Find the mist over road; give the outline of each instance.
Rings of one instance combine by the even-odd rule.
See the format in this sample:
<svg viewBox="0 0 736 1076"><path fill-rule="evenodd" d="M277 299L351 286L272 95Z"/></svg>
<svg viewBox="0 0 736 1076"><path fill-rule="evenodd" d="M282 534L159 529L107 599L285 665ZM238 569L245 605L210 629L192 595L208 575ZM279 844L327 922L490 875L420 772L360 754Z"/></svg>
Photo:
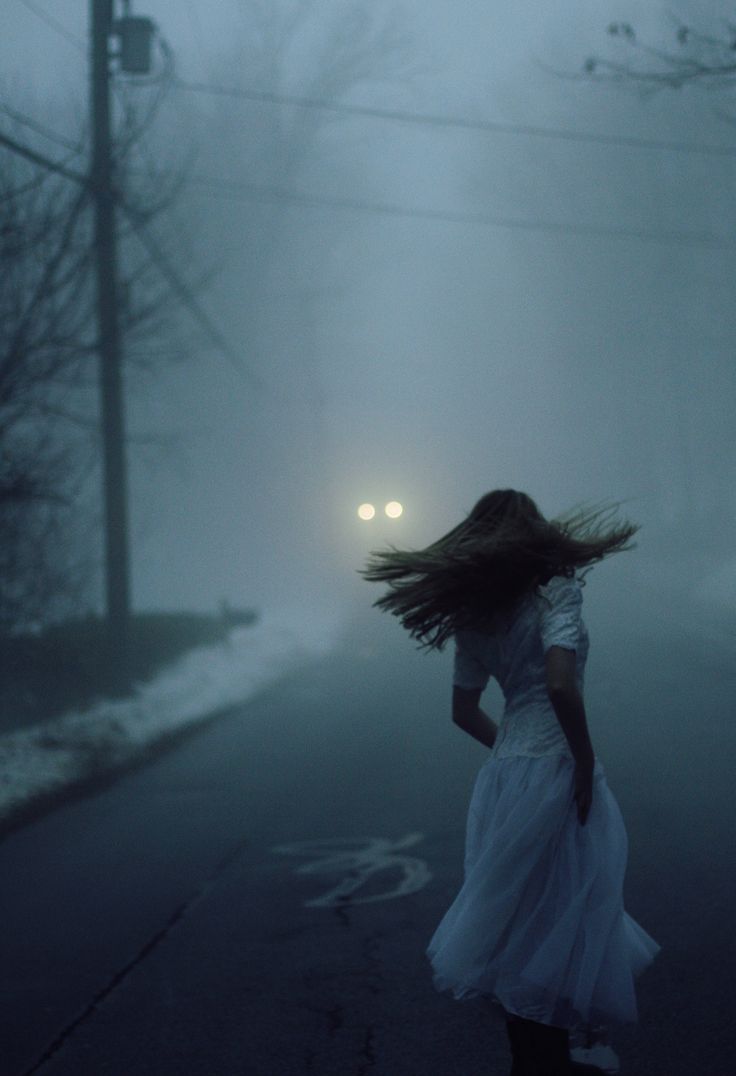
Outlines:
<svg viewBox="0 0 736 1076"><path fill-rule="evenodd" d="M321 1076L445 1076L507 1072L507 1049L502 1024L483 1002L458 1004L434 993L423 949L460 882L465 814L472 783L485 752L450 725L450 655L422 656L388 619L366 614L353 624L335 654L282 682L179 745L175 750L96 794L76 801L12 835L1 844L2 1076L147 1076L277 1076L315 1073ZM736 733L732 720L734 673L722 649L706 646L680 625L667 631L642 616L636 624L609 628L605 645L593 634L586 698L594 742L627 822L631 844L626 907L664 947L639 984L641 1024L614 1035L624 1075L689 1076L697 1069L724 1076L734 1051L732 907L736 877L732 783Z"/></svg>

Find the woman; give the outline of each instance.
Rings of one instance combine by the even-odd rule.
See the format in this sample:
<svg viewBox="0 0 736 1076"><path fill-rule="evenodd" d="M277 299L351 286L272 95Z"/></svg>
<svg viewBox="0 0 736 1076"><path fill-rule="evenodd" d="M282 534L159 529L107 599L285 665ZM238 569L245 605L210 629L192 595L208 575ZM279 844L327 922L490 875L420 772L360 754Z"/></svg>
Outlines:
<svg viewBox="0 0 736 1076"><path fill-rule="evenodd" d="M423 647L440 649L454 636L453 722L492 751L478 776L468 812L463 886L432 937L428 949L437 988L460 998L486 995L504 1007L513 1060L512 1076L553 1076L602 1070L570 1061L569 1029L637 1019L633 980L652 960L659 947L623 909L622 890L627 854L625 826L590 741L583 698L583 677L589 638L581 616L583 582L577 571L630 546L637 526L611 522L612 508L582 509L564 519L547 521L529 496L508 488L483 495L464 521L428 548L415 552L392 549L373 553L362 573L367 580L388 582L391 589L374 604L396 615ZM499 682L506 700L498 726L478 705L491 675Z"/></svg>

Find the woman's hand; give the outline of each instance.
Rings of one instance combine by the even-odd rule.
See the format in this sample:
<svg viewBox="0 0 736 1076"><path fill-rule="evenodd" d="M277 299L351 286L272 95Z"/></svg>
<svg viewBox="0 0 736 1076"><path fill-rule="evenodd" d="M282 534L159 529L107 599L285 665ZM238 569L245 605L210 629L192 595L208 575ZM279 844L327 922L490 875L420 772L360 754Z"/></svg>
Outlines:
<svg viewBox="0 0 736 1076"><path fill-rule="evenodd" d="M576 803L579 821L581 825L585 825L592 804L594 760L593 761L576 762L575 766L574 787L574 798Z"/></svg>
<svg viewBox="0 0 736 1076"><path fill-rule="evenodd" d="M483 689L463 689L456 685L453 687L452 714L453 722L465 732L486 746L492 748L496 740L498 729L496 723L478 706Z"/></svg>
<svg viewBox="0 0 736 1076"><path fill-rule="evenodd" d="M576 677L576 652L553 644L547 651L545 656L547 693L575 761L574 796L580 825L585 825L592 803L595 758L588 730L584 703Z"/></svg>

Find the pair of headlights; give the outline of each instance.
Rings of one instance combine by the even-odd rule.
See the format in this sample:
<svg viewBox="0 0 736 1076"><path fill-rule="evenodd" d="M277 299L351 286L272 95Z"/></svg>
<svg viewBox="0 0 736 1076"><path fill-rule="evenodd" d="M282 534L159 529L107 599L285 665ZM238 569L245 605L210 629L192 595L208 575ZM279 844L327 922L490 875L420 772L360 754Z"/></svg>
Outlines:
<svg viewBox="0 0 736 1076"><path fill-rule="evenodd" d="M374 505L369 503L362 503L357 510L357 514L361 520L368 521L374 518L376 514L376 509ZM390 501L385 505L384 510L385 515L392 519L396 519L402 515L403 511L403 506L397 501Z"/></svg>

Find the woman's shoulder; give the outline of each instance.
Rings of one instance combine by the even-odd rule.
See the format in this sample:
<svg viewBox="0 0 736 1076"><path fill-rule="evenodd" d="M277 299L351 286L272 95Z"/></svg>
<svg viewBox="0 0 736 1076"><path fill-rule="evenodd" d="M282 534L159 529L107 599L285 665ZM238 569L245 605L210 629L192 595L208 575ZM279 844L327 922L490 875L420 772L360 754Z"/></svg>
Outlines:
<svg viewBox="0 0 736 1076"><path fill-rule="evenodd" d="M481 652L511 633L525 631L541 617L578 610L582 604L582 581L575 575L555 574L544 583L525 591L511 609L499 611L482 627L460 627L455 634L456 641L470 651Z"/></svg>
<svg viewBox="0 0 736 1076"><path fill-rule="evenodd" d="M586 638L586 630L582 620L582 580L574 575L559 575L552 578L541 591L539 623L543 647L545 653L552 645L578 651L581 646L581 639Z"/></svg>
<svg viewBox="0 0 736 1076"><path fill-rule="evenodd" d="M582 591L583 581L575 574L570 575L560 574L556 574L547 581L539 585L538 590L543 595L551 598L560 596L567 593L578 593Z"/></svg>

